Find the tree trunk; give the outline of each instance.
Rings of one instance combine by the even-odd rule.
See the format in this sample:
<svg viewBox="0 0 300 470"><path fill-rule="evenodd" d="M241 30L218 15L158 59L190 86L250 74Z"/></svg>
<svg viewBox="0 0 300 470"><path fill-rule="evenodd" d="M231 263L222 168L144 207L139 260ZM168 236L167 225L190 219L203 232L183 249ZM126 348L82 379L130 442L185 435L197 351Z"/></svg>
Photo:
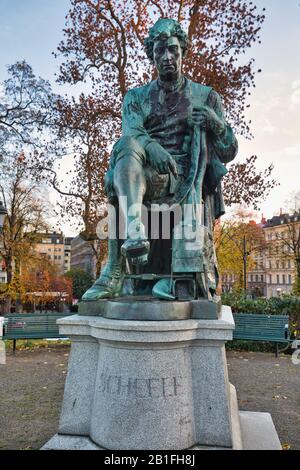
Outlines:
<svg viewBox="0 0 300 470"><path fill-rule="evenodd" d="M12 256L10 255L4 258L5 263L6 267L7 279L7 286L9 286L12 281L13 277L13 267ZM3 308L4 312L3 311L4 314L11 313L11 311L12 299L10 295L7 295L4 300Z"/></svg>
<svg viewBox="0 0 300 470"><path fill-rule="evenodd" d="M5 298L3 305L3 314L6 314L11 313L11 308L12 300L10 296L9 296Z"/></svg>

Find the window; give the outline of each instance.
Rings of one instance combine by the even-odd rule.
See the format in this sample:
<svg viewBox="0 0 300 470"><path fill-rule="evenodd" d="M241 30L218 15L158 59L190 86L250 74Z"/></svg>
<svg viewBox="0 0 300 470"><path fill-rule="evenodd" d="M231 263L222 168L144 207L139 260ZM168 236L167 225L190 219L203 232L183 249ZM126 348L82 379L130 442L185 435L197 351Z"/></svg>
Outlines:
<svg viewBox="0 0 300 470"><path fill-rule="evenodd" d="M272 275L269 275L269 283L272 284Z"/></svg>
<svg viewBox="0 0 300 470"><path fill-rule="evenodd" d="M258 282L258 275L255 275L255 281Z"/></svg>
<svg viewBox="0 0 300 470"><path fill-rule="evenodd" d="M281 283L280 282L279 278L279 274L277 274L276 278L277 276L277 284Z"/></svg>
<svg viewBox="0 0 300 470"><path fill-rule="evenodd" d="M293 276L289 275L288 276L289 281L288 282L290 286L292 283L292 277Z"/></svg>
<svg viewBox="0 0 300 470"><path fill-rule="evenodd" d="M282 269L286 268L285 267L285 262L283 260L281 264L282 265Z"/></svg>
<svg viewBox="0 0 300 470"><path fill-rule="evenodd" d="M261 282L265 281L264 280L264 276L262 274L261 276Z"/></svg>
<svg viewBox="0 0 300 470"><path fill-rule="evenodd" d="M286 282L286 280L285 275L282 275L282 284L285 284Z"/></svg>
<svg viewBox="0 0 300 470"><path fill-rule="evenodd" d="M279 261L276 261L276 268L279 269Z"/></svg>

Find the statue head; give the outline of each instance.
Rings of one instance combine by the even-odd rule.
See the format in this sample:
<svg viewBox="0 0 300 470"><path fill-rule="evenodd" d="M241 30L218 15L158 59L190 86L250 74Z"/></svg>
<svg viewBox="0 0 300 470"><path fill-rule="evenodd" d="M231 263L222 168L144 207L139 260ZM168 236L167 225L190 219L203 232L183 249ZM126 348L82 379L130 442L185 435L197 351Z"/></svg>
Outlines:
<svg viewBox="0 0 300 470"><path fill-rule="evenodd" d="M162 80L174 80L179 77L181 73L182 61L188 47L188 39L186 34L178 22L172 19L164 18L160 18L149 31L149 35L144 42L147 55L149 59L153 62L157 69L159 75Z"/></svg>

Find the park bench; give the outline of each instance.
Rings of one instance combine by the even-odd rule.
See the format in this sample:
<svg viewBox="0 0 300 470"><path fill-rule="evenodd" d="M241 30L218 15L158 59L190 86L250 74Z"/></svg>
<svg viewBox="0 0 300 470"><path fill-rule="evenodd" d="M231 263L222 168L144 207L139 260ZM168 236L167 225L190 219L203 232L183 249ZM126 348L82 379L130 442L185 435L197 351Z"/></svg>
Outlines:
<svg viewBox="0 0 300 470"><path fill-rule="evenodd" d="M233 315L235 323L235 329L233 333L233 340L240 340L263 341L276 343L276 348L275 353L277 358L279 353L278 346L279 343L284 343L288 346L290 342L289 325L289 319L288 315L277 315L257 314L235 313Z"/></svg>
<svg viewBox="0 0 300 470"><path fill-rule="evenodd" d="M288 324L290 318L286 315L247 314L243 313L234 313L235 328L233 335L233 340L244 340L272 342L276 343L276 358L278 355L278 343L290 344L290 340ZM56 320L65 316L72 315L71 313L47 312L45 313L17 314L13 313L5 316L5 322L3 339L13 340L13 350L15 353L16 347L16 341L19 339L25 339L66 338L59 334L58 326Z"/></svg>
<svg viewBox="0 0 300 470"><path fill-rule="evenodd" d="M60 339L66 337L59 334L58 324L56 324L56 320L74 314L72 313L48 312L41 313L19 314L14 313L5 315L4 322L4 332L2 340L13 340L13 350L15 353L16 347L16 343L18 339L46 339L55 338Z"/></svg>

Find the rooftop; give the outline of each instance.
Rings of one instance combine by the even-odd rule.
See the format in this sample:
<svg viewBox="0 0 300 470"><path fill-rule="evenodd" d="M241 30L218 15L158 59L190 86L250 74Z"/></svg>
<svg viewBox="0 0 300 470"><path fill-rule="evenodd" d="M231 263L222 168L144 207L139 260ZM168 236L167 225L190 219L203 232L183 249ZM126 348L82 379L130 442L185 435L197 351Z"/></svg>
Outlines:
<svg viewBox="0 0 300 470"><path fill-rule="evenodd" d="M273 227L282 225L290 223L295 221L299 221L300 223L300 212L296 211L292 215L287 213L278 215L279 216L273 216L270 220L269 218L263 226L263 228Z"/></svg>

